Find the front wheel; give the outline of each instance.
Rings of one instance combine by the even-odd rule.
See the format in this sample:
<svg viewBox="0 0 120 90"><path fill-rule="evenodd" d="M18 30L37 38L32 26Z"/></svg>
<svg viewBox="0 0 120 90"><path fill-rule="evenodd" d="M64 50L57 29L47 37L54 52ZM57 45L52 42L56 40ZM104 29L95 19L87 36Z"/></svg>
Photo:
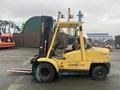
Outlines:
<svg viewBox="0 0 120 90"><path fill-rule="evenodd" d="M37 81L40 82L49 82L54 80L55 76L55 70L53 66L47 63L40 63L37 68L35 72L35 76Z"/></svg>
<svg viewBox="0 0 120 90"><path fill-rule="evenodd" d="M90 74L92 74L92 78L95 80L105 79L107 75L107 68L105 66L99 65L100 66L96 66L92 69L92 73Z"/></svg>

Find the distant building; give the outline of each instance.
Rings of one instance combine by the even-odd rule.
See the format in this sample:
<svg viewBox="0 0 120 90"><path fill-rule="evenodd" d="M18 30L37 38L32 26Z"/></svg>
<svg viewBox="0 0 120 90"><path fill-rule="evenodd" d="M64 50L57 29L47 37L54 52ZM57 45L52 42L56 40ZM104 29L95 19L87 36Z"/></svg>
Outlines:
<svg viewBox="0 0 120 90"><path fill-rule="evenodd" d="M107 33L87 33L88 38L92 39L92 41L102 41L106 40L113 39L113 37Z"/></svg>

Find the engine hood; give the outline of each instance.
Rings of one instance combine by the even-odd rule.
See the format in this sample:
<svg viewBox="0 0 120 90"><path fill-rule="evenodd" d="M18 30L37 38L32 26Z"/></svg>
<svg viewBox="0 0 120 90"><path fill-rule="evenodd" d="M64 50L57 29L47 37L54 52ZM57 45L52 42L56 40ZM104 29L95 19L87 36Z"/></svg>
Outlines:
<svg viewBox="0 0 120 90"><path fill-rule="evenodd" d="M109 49L105 48L95 47L91 48L94 50L92 51L104 53L107 54L109 53Z"/></svg>

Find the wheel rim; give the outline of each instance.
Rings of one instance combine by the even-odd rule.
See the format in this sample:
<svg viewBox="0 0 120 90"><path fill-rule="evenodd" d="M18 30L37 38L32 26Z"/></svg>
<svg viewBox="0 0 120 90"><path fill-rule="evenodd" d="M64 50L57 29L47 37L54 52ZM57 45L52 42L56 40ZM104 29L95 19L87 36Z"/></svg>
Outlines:
<svg viewBox="0 0 120 90"><path fill-rule="evenodd" d="M105 75L103 70L98 70L96 73L98 77L103 77Z"/></svg>
<svg viewBox="0 0 120 90"><path fill-rule="evenodd" d="M44 77L49 76L50 72L49 69L45 68L42 68L40 72L42 76L46 76Z"/></svg>
<svg viewBox="0 0 120 90"><path fill-rule="evenodd" d="M98 75L102 75L103 73L104 72L100 70L97 72Z"/></svg>

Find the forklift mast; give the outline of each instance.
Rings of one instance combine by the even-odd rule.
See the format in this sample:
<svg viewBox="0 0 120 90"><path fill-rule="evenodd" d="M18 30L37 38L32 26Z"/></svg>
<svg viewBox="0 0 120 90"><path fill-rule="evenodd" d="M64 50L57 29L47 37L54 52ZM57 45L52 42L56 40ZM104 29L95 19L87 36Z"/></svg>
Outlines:
<svg viewBox="0 0 120 90"><path fill-rule="evenodd" d="M47 54L49 46L51 33L52 33L53 23L53 18L49 16L41 16L41 26L40 24L41 27L40 32L40 36L39 49L39 57L44 56Z"/></svg>

